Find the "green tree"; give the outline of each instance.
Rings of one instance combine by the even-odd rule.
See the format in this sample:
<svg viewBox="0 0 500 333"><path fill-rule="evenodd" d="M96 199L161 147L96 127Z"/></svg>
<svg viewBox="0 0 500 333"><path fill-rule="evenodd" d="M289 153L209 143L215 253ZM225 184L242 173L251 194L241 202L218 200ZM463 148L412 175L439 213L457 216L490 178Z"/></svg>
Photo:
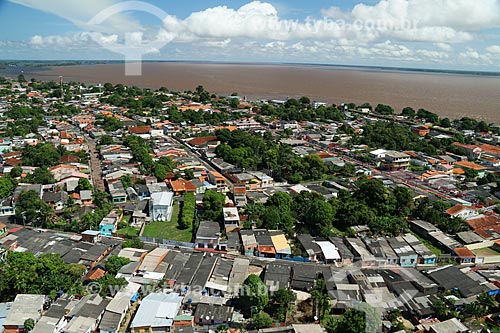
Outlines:
<svg viewBox="0 0 500 333"><path fill-rule="evenodd" d="M293 291L286 289L278 289L273 295L269 307L273 313L276 313L276 318L281 322L285 322L286 314L289 308L289 304L296 301L296 295Z"/></svg>
<svg viewBox="0 0 500 333"><path fill-rule="evenodd" d="M218 333L227 333L229 331L229 327L227 325L223 324L218 326L217 325L215 332Z"/></svg>
<svg viewBox="0 0 500 333"><path fill-rule="evenodd" d="M16 202L16 217L28 223L44 220L44 218L50 215L53 215L53 209L47 204L39 197L39 193L33 190L21 192Z"/></svg>
<svg viewBox="0 0 500 333"><path fill-rule="evenodd" d="M298 219L304 223L306 227L312 235L319 235L326 236L331 233L332 225L335 214L333 206L326 202L322 196L316 193L311 193L303 191L294 198L293 209Z"/></svg>
<svg viewBox="0 0 500 333"><path fill-rule="evenodd" d="M17 181L9 175L7 175L0 178L0 198L4 198L8 197L12 195L17 185Z"/></svg>
<svg viewBox="0 0 500 333"><path fill-rule="evenodd" d="M114 296L114 293L116 293L116 289L122 287L126 286L128 283L124 278L117 278L113 275L111 274L107 274L100 278L96 281L99 285L100 286L100 290L99 294L104 297L107 296Z"/></svg>
<svg viewBox="0 0 500 333"><path fill-rule="evenodd" d="M404 116L411 118L414 118L416 115L416 113L414 109L410 107L406 107L402 110L401 115Z"/></svg>
<svg viewBox="0 0 500 333"><path fill-rule="evenodd" d="M348 309L343 315L336 323L335 332L350 333L357 333L361 332L372 333L379 332L381 327L380 322L380 316L376 317L378 316L372 311L370 312L366 312L354 309Z"/></svg>
<svg viewBox="0 0 500 333"><path fill-rule="evenodd" d="M155 163L154 166L154 175L157 179L159 182L163 182L165 179L168 172L167 168L163 164L157 163Z"/></svg>
<svg viewBox="0 0 500 333"><path fill-rule="evenodd" d="M109 132L113 132L119 129L123 128L123 124L119 120L112 116L108 117L106 115L103 120L103 127L105 131ZM120 106L121 102L121 98L119 96L113 95L109 98L112 100L112 104L117 105L115 106Z"/></svg>
<svg viewBox="0 0 500 333"><path fill-rule="evenodd" d="M101 190L98 190L93 193L93 202L96 207L101 208L105 207L105 205L109 203L109 199L110 197L108 193Z"/></svg>
<svg viewBox="0 0 500 333"><path fill-rule="evenodd" d="M385 186L381 180L377 179L372 179L364 178L357 182L358 188L354 194L354 198L360 201L365 203L369 207L375 209L379 216L386 216L394 211L395 203L395 199L393 195L389 189Z"/></svg>
<svg viewBox="0 0 500 333"><path fill-rule="evenodd" d="M24 326L24 330L22 331L30 332L32 331L35 325L35 323L34 319L30 318L29 318L25 320L23 326Z"/></svg>
<svg viewBox="0 0 500 333"><path fill-rule="evenodd" d="M255 329L269 328L272 327L273 321L269 314L265 312L260 312L253 315L252 320L252 327Z"/></svg>
<svg viewBox="0 0 500 333"><path fill-rule="evenodd" d="M21 176L23 172L23 171L22 167L17 166L17 167L12 168L9 174L10 174L11 177L16 178Z"/></svg>
<svg viewBox="0 0 500 333"><path fill-rule="evenodd" d="M419 109L417 113L417 118L426 120L428 122L432 123L436 123L440 120L439 119L438 115L424 109Z"/></svg>
<svg viewBox="0 0 500 333"><path fill-rule="evenodd" d="M61 290L66 293L71 294L82 294L81 276L75 277L70 269L71 266L64 263L58 254L43 254L36 258L33 253L10 252L5 261L0 267L0 299L3 301L11 301L18 294L38 294L53 295Z"/></svg>
<svg viewBox="0 0 500 333"><path fill-rule="evenodd" d="M262 281L257 275L252 274L247 277L242 286L242 293L239 298L241 307L245 311L249 311L252 307L259 311L263 310L267 305L269 301L269 298L266 285Z"/></svg>
<svg viewBox="0 0 500 333"><path fill-rule="evenodd" d="M396 201L396 210L399 216L407 216L410 212L410 211L413 207L413 195L411 191L411 190L406 187L402 186L397 186L393 191L394 196Z"/></svg>
<svg viewBox="0 0 500 333"><path fill-rule="evenodd" d="M222 217L222 210L224 206L225 202L225 195L221 193L211 190L207 190L204 195L203 200L203 215L205 219L215 221L221 221Z"/></svg>
<svg viewBox="0 0 500 333"><path fill-rule="evenodd" d="M80 178L78 181L78 187L80 191L85 190L92 190L92 186L89 180L85 178Z"/></svg>
<svg viewBox="0 0 500 333"><path fill-rule="evenodd" d="M195 178L194 171L191 169L185 169L184 172L185 178L188 180L190 180Z"/></svg>
<svg viewBox="0 0 500 333"><path fill-rule="evenodd" d="M134 238L126 240L122 245L122 248L134 248L141 249L144 247L144 243L137 237L134 237Z"/></svg>
<svg viewBox="0 0 500 333"><path fill-rule="evenodd" d="M391 106L382 104L378 104L375 109L375 113L376 112L383 115L391 115L394 113L394 109Z"/></svg>
<svg viewBox="0 0 500 333"><path fill-rule="evenodd" d="M466 181L471 181L475 180L478 176L479 174L477 170L469 168L463 168L465 177L466 177Z"/></svg>
<svg viewBox="0 0 500 333"><path fill-rule="evenodd" d="M263 204L259 203L247 203L245 207L245 213L250 217L248 218L252 221L260 220L266 211L266 207ZM500 207L499 205L499 209L500 211Z"/></svg>
<svg viewBox="0 0 500 333"><path fill-rule="evenodd" d="M36 168L32 175L31 182L38 184L43 184L43 185L55 183L55 179L53 174L51 173L47 167L38 167L40 168Z"/></svg>
<svg viewBox="0 0 500 333"><path fill-rule="evenodd" d="M270 230L281 230L289 234L292 232L296 220L292 216L290 211L280 211L276 206L272 206L266 210L262 217L262 226Z"/></svg>
<svg viewBox="0 0 500 333"><path fill-rule="evenodd" d="M229 104L231 108L236 109L238 108L240 102L238 98L231 98Z"/></svg>
<svg viewBox="0 0 500 333"><path fill-rule="evenodd" d="M179 221L179 227L182 229L187 229L193 225L194 218L196 205L196 198L194 194L192 193L185 193L183 198L184 198L182 206L182 212L181 217Z"/></svg>
<svg viewBox="0 0 500 333"><path fill-rule="evenodd" d="M299 100L300 103L304 106L308 106L312 103L311 102L310 98L306 96L302 96Z"/></svg>
<svg viewBox="0 0 500 333"><path fill-rule="evenodd" d="M23 165L33 166L38 167L50 167L58 164L62 155L51 143L40 143L35 146L26 145L23 150Z"/></svg>
<svg viewBox="0 0 500 333"><path fill-rule="evenodd" d="M288 193L284 192L277 192L270 196L266 202L266 206L270 207L273 206L277 208L280 212L287 212L291 211L292 202L293 200L291 196Z"/></svg>
<svg viewBox="0 0 500 333"><path fill-rule="evenodd" d="M122 176L121 175L120 180L124 188L126 189L130 187L133 187L133 184L131 175L127 174L126 174Z"/></svg>
<svg viewBox="0 0 500 333"><path fill-rule="evenodd" d="M105 83L103 87L105 92L110 93L110 92L114 92L114 88L112 84L108 82L106 83Z"/></svg>
<svg viewBox="0 0 500 333"><path fill-rule="evenodd" d="M121 268L126 265L130 263L130 261L128 258L120 257L116 255L110 255L105 263L105 267L109 274L116 275Z"/></svg>
<svg viewBox="0 0 500 333"><path fill-rule="evenodd" d="M450 128L452 126L451 122L449 118L442 118L440 122L440 126L446 128Z"/></svg>
<svg viewBox="0 0 500 333"><path fill-rule="evenodd" d="M114 141L112 136L105 134L106 135L102 135L99 139L99 144L102 145L109 145L114 144Z"/></svg>
<svg viewBox="0 0 500 333"><path fill-rule="evenodd" d="M440 299L438 299L432 302L432 307L434 310L438 318L443 320L448 319L448 314L449 316L450 311L448 307L444 301Z"/></svg>
<svg viewBox="0 0 500 333"><path fill-rule="evenodd" d="M163 156L158 159L158 163L159 163L165 166L167 171L170 172L174 169L176 165L175 163L170 157L166 156Z"/></svg>

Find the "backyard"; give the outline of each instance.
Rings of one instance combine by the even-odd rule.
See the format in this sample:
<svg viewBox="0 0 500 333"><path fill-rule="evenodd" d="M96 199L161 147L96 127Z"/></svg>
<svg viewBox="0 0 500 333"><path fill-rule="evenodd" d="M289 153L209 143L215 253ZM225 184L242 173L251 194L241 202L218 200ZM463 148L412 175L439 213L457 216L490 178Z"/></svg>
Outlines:
<svg viewBox="0 0 500 333"><path fill-rule="evenodd" d="M429 241L428 240L421 237L415 233L413 232L411 232L420 242L428 248L431 252L437 256L442 255L443 253L443 251L437 247L435 246Z"/></svg>
<svg viewBox="0 0 500 333"><path fill-rule="evenodd" d="M172 240L186 242L190 242L192 237L192 228L184 229L179 229L178 221L179 217L179 203L175 202L173 209L172 217L171 221L167 222L163 222L159 221L149 223L144 229L142 236L155 238L162 239Z"/></svg>

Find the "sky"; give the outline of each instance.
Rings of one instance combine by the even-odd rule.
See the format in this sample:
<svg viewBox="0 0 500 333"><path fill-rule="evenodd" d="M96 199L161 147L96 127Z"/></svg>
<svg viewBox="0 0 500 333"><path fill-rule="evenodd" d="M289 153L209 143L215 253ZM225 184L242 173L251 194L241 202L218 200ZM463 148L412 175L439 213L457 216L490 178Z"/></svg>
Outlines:
<svg viewBox="0 0 500 333"><path fill-rule="evenodd" d="M0 0L0 59L9 60L116 60L133 59L189 61L309 63L474 70L500 71L500 0L280 0L258 1L224 0L169 1L165 0L127 1L113 0Z"/></svg>

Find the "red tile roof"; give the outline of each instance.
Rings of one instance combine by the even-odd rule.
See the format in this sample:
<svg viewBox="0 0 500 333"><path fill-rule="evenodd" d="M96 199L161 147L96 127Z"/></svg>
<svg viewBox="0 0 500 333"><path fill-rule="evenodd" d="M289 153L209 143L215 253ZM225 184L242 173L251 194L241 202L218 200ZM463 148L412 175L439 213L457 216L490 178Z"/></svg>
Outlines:
<svg viewBox="0 0 500 333"><path fill-rule="evenodd" d="M173 191L176 192L196 192L196 187L193 183L188 180L182 179L178 179L170 182Z"/></svg>
<svg viewBox="0 0 500 333"><path fill-rule="evenodd" d="M23 161L18 159L12 158L10 158L4 161L4 165L11 166L19 166L22 162Z"/></svg>
<svg viewBox="0 0 500 333"><path fill-rule="evenodd" d="M479 165L473 162L465 161L460 161L455 163L455 165L457 165L463 168L466 168L475 170L479 171L487 169L486 168L486 167Z"/></svg>
<svg viewBox="0 0 500 333"><path fill-rule="evenodd" d="M234 187L233 192L235 194L245 194L246 192L246 188L244 187Z"/></svg>
<svg viewBox="0 0 500 333"><path fill-rule="evenodd" d="M468 207L458 204L446 210L446 213L449 215L455 215L459 213Z"/></svg>
<svg viewBox="0 0 500 333"><path fill-rule="evenodd" d="M472 229L481 229L495 226L499 224L500 224L500 218L499 218L495 216L481 216L483 217L473 218L475 219L470 219L466 221Z"/></svg>
<svg viewBox="0 0 500 333"><path fill-rule="evenodd" d="M80 161L80 157L76 155L68 154L61 157L60 162L63 163L78 163Z"/></svg>
<svg viewBox="0 0 500 333"><path fill-rule="evenodd" d="M453 250L456 254L458 256L462 258L475 258L475 254L472 251L465 247L461 248L456 248Z"/></svg>
<svg viewBox="0 0 500 333"><path fill-rule="evenodd" d="M210 142L217 141L217 137L215 136L206 136L202 137L198 137L194 138L187 142L192 146L199 146L207 144Z"/></svg>
<svg viewBox="0 0 500 333"><path fill-rule="evenodd" d="M85 276L85 280L96 280L102 277L106 274L106 271L100 268L97 268Z"/></svg>
<svg viewBox="0 0 500 333"><path fill-rule="evenodd" d="M479 147L484 151L482 152L484 152L497 155L500 155L500 147L488 144L484 144Z"/></svg>
<svg viewBox="0 0 500 333"><path fill-rule="evenodd" d="M151 130L151 127L149 126L137 126L133 127L129 127L129 132L133 134L149 134Z"/></svg>

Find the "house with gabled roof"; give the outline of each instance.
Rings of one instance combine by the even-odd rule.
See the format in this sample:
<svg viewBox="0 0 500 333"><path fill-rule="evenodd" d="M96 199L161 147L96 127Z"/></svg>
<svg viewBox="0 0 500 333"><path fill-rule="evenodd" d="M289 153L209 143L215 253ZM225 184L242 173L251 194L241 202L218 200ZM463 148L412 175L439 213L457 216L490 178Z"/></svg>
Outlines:
<svg viewBox="0 0 500 333"><path fill-rule="evenodd" d="M478 214L475 209L459 204L456 205L446 210L446 214L452 217L458 217L464 219L464 220L478 216Z"/></svg>
<svg viewBox="0 0 500 333"><path fill-rule="evenodd" d="M130 134L138 136L144 139L148 139L151 138L151 127L149 126L134 126L128 128Z"/></svg>

